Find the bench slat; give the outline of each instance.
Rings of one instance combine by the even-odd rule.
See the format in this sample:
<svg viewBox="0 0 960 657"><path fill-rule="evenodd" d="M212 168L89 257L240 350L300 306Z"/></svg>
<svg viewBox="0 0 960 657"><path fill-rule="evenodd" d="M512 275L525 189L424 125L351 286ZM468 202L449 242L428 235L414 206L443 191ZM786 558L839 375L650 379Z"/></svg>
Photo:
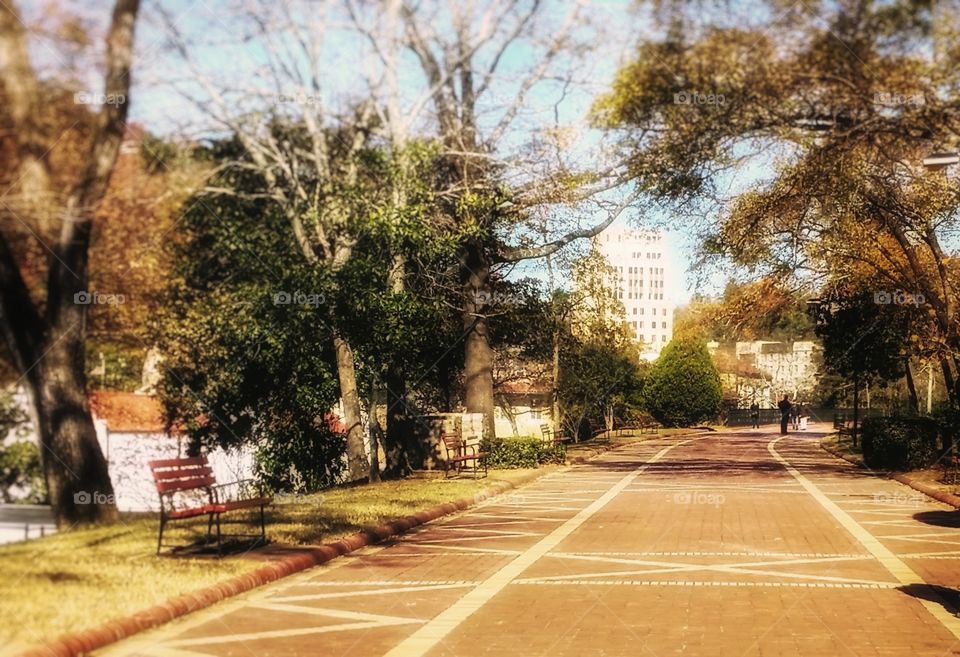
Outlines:
<svg viewBox="0 0 960 657"><path fill-rule="evenodd" d="M159 493L163 493L180 491L210 487L216 484L215 478L211 476L195 477L156 482L156 487Z"/></svg>
<svg viewBox="0 0 960 657"><path fill-rule="evenodd" d="M197 457L188 457L172 459L164 459L148 461L148 465L151 469L175 467L207 465L208 461L204 455Z"/></svg>
<svg viewBox="0 0 960 657"><path fill-rule="evenodd" d="M213 476L213 472L212 468L208 466L196 467L173 470L154 471L153 475L155 482L167 481L177 479Z"/></svg>

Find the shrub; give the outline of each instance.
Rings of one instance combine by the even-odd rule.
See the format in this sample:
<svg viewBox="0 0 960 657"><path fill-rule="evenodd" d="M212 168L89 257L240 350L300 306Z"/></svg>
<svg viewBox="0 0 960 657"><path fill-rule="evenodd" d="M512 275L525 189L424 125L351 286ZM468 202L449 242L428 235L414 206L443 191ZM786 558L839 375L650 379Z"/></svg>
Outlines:
<svg viewBox="0 0 960 657"><path fill-rule="evenodd" d="M484 451L488 451L488 464L490 468L506 469L529 468L535 468L543 464L552 463L563 463L565 459L565 446L557 445L539 438L526 436L513 438L499 438L485 442Z"/></svg>
<svg viewBox="0 0 960 657"><path fill-rule="evenodd" d="M7 503L17 501L32 503L42 503L46 497L45 487L41 465L39 449L36 444L25 440L17 440L5 445L0 441L0 501Z"/></svg>
<svg viewBox="0 0 960 657"><path fill-rule="evenodd" d="M704 342L696 339L675 339L668 344L650 370L645 383L643 395L647 409L656 420L666 426L690 426L716 417L720 410L722 398L720 377Z"/></svg>
<svg viewBox="0 0 960 657"><path fill-rule="evenodd" d="M876 469L906 471L928 467L936 462L938 455L938 423L930 418L873 417L864 419L862 426L862 449L865 465Z"/></svg>

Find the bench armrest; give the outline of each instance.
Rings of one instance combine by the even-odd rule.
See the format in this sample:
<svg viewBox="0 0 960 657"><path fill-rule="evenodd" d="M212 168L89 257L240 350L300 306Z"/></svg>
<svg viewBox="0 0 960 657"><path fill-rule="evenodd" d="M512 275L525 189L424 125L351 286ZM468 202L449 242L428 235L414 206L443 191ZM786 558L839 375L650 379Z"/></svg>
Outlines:
<svg viewBox="0 0 960 657"><path fill-rule="evenodd" d="M263 496L263 492L259 483L253 479L243 479L235 481L211 486L211 491L214 503L220 503L225 501L238 500Z"/></svg>

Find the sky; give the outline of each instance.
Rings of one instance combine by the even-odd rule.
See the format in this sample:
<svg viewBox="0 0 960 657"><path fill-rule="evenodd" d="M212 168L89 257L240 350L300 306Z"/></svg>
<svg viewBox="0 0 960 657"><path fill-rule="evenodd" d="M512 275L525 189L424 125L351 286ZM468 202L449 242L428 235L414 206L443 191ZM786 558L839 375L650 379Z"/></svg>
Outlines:
<svg viewBox="0 0 960 657"><path fill-rule="evenodd" d="M270 93L286 97L298 96L297 89L275 84L269 68L279 62L304 70L306 62L300 57L283 55L294 47L289 39L243 39L250 27L230 9L244 3L237 0L145 0L138 26L130 118L155 134L192 138L224 135L224 127L211 116L209 93L196 82L198 71L220 91L232 112L253 111ZM590 126L588 113L597 97L607 91L619 67L628 61L639 38L654 36L652 21L628 0L584 2L585 23L570 33L584 50L578 57L558 58L545 79L532 88L522 109L499 144L503 155L508 158L521 151L531 138L558 127L566 138L566 161L575 168L601 167L609 155L608 136ZM366 41L353 31L343 12L319 13L325 2L287 0L302 11L296 18L306 28L323 28L317 58L322 64L322 90L317 101L335 110L367 94L368 79L376 76L376 65ZM516 97L527 74L541 64L543 48L523 41L505 51L482 108L481 120L490 129L501 115L498 110ZM696 247L695 238L683 229L668 232L679 279L674 282L673 296L682 304L693 293L696 277L686 272ZM424 78L411 53L401 60L399 78L405 110L415 106L426 90ZM84 18L93 33L101 34L109 17L103 3L92 0L67 0L62 4ZM574 3L564 0L545 1L542 17L545 35L561 31ZM33 44L33 59L54 68L65 63L56 45L40 40ZM674 226L684 223L662 214L640 217L629 213L617 223ZM189 66L170 48L170 23L188 45ZM544 263L535 261L518 268L516 275L543 275ZM78 73L88 77L90 92L97 93L100 76L93 65ZM715 293L722 289L724 281L713 275L697 291ZM429 130L429 117L425 114L410 124L413 131ZM549 78L573 72L578 83L566 86ZM423 29L449 30L449 25L441 15ZM488 62L494 51L492 46L478 52L477 61ZM584 214L583 225L597 223L603 214ZM40 22L44 3L27 4ZM616 198L626 192L618 189L607 196ZM289 110L302 109L297 101ZM329 3L334 7L343 7L340 1Z"/></svg>

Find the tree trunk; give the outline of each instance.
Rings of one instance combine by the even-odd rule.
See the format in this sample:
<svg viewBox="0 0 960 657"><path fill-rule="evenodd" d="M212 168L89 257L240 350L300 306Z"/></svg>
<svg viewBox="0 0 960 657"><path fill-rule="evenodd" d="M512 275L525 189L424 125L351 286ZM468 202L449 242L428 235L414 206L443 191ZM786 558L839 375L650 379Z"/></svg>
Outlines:
<svg viewBox="0 0 960 657"><path fill-rule="evenodd" d="M553 429L557 431L561 430L562 422L559 399L559 373L560 335L559 330L553 331L551 387L551 417L553 424Z"/></svg>
<svg viewBox="0 0 960 657"><path fill-rule="evenodd" d="M857 447L858 437L859 413L859 377L854 377L853 402L853 408L852 431L851 433L853 446Z"/></svg>
<svg viewBox="0 0 960 657"><path fill-rule="evenodd" d="M370 455L369 478L370 482L380 482L379 448L381 430L377 415L377 406L379 397L376 383L375 382L370 385L368 407L368 430Z"/></svg>
<svg viewBox="0 0 960 657"><path fill-rule="evenodd" d="M416 457L412 424L410 416L405 377L393 363L388 367L385 377L386 382L387 428L385 444L386 460L386 473L389 477L396 478L405 476L413 472L413 462L420 460Z"/></svg>
<svg viewBox="0 0 960 657"><path fill-rule="evenodd" d="M334 337L334 345L343 411L343 421L346 427L348 468L347 475L350 482L365 480L369 475L369 462L366 455L359 397L356 378L354 355L348 340L337 333Z"/></svg>
<svg viewBox="0 0 960 657"><path fill-rule="evenodd" d="M412 406L408 397L408 388L400 354L394 353L386 369L385 377L386 397L386 434L385 438L386 470L387 476L395 478L404 477L413 471L415 462L417 467L422 467L422 454L425 450L416 445L411 414L410 410ZM395 294L400 294L406 291L406 258L398 253L393 259L388 278L390 291ZM406 203L406 197L401 190L395 190L394 204L399 208Z"/></svg>
<svg viewBox="0 0 960 657"><path fill-rule="evenodd" d="M506 417L510 424L513 437L520 437L519 427L517 421L516 415L513 411L508 400L503 395L497 396L495 394L495 403L501 410L502 414Z"/></svg>
<svg viewBox="0 0 960 657"><path fill-rule="evenodd" d="M905 358L905 377L909 395L910 408L915 415L919 415L920 411L919 400L912 372L909 358Z"/></svg>
<svg viewBox="0 0 960 657"><path fill-rule="evenodd" d="M493 379L493 351L490 344L489 325L486 313L487 302L492 296L489 265L482 246L473 240L465 248L461 261L461 268L463 283L463 318L465 337L464 378L464 402L468 413L483 413L483 432L486 439L495 438Z"/></svg>
<svg viewBox="0 0 960 657"><path fill-rule="evenodd" d="M80 327L75 326L59 337L52 335L53 344L38 367L42 370L39 389L31 391L42 449L42 463L50 501L54 509L58 527L65 528L78 524L116 521L118 516L107 464L99 445L87 400L83 361L84 344Z"/></svg>
<svg viewBox="0 0 960 657"><path fill-rule="evenodd" d="M955 388L955 380L949 360L945 357L940 359L941 369L945 384L949 406L952 409L956 407Z"/></svg>
<svg viewBox="0 0 960 657"><path fill-rule="evenodd" d="M124 100L101 106L86 159L63 207L55 208L62 221L60 235L49 259L44 317L40 317L4 238L0 235L0 328L22 379L26 382L39 439L49 497L58 527L68 527L77 523L114 521L117 513L106 462L99 447L86 396L85 362L85 304L78 296L87 293L89 247L93 214L106 193L123 137L128 112L134 31L140 0L116 0L108 32L104 89L107 96ZM35 121L42 99L36 95L36 77L27 60L28 48L18 24L23 24L12 2L6 2L0 10L0 59L9 65L0 70L7 93L8 113L15 126L10 135L22 162L30 169L42 166L47 152ZM20 191L41 197L48 192L49 176L24 173L33 188Z"/></svg>

